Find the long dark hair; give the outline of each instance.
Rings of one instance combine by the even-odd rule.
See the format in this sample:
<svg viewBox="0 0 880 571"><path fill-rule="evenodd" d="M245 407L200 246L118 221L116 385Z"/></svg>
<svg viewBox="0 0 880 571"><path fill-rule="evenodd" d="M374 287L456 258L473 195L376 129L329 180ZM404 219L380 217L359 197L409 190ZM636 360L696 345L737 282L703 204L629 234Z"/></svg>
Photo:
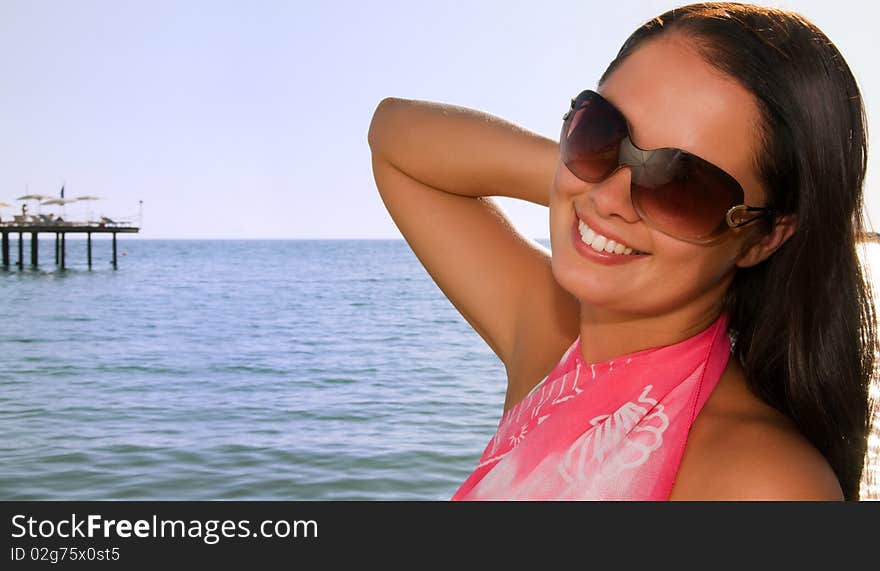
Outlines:
<svg viewBox="0 0 880 571"><path fill-rule="evenodd" d="M669 11L639 27L627 40L600 80L600 84L642 43L663 33L681 33L708 63L740 83L753 94L762 115L761 148L754 161L768 197L767 205L780 215L796 213L798 226L789 240L764 262L738 270L723 302L736 341L732 354L742 360L750 386L763 400L790 417L833 467L847 500L858 500L870 424L869 393L878 341L871 287L858 255L858 242L867 235L862 218L864 181L867 159L866 121L861 95L852 73L837 48L816 26L794 12L737 3L717 2L689 5Z"/></svg>

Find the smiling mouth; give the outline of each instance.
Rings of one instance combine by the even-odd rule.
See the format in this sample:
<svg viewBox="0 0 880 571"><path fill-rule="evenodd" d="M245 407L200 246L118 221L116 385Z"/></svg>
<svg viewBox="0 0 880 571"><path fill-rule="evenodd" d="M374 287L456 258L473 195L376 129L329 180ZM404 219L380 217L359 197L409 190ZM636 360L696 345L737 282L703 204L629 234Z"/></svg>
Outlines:
<svg viewBox="0 0 880 571"><path fill-rule="evenodd" d="M623 243L617 242L602 235L596 232L591 228L582 220L578 218L578 231L581 237L582 242L596 251L624 255L642 255L647 253L636 250Z"/></svg>

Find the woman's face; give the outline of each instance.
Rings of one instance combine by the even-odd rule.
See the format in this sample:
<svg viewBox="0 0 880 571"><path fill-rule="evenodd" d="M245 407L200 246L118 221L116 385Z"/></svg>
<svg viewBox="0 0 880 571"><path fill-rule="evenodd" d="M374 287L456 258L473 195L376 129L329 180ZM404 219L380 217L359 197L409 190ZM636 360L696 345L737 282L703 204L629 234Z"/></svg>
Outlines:
<svg viewBox="0 0 880 571"><path fill-rule="evenodd" d="M586 304L618 312L650 316L691 309L698 314L716 307L735 273L738 256L751 225L726 233L723 239L711 245L697 245L668 236L648 226L633 208L630 197L630 169L624 166L599 184L580 180L560 161L557 166L550 198L550 226L553 274L560 285ZM761 116L750 92L703 61L702 57L686 46L680 36L667 35L647 41L619 65L598 91L622 112L628 122L632 141L640 148L678 147L717 165L737 179L744 189L746 205L763 206L765 201L752 161L759 143L757 127ZM627 257L625 263L604 264L579 250L572 235L580 219L596 231L647 255Z"/></svg>

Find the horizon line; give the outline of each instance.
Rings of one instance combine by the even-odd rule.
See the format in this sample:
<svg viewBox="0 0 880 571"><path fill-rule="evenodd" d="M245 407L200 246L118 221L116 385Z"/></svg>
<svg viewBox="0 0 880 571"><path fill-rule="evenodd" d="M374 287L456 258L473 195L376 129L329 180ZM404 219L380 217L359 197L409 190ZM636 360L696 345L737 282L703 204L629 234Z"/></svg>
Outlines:
<svg viewBox="0 0 880 571"><path fill-rule="evenodd" d="M133 234L128 234L126 238L131 239L133 238L139 241L157 241L164 240L187 241L405 241L405 238L377 238L373 237L359 238L348 238L342 237L326 238L322 237L308 238L203 238L158 237L139 237L135 238ZM83 237L77 238L70 236L66 241L85 241L88 239ZM549 240L549 236L545 238L528 238L536 240ZM93 236L92 240L106 239L109 240L112 238L100 238ZM52 234L52 232L41 232L41 234ZM19 232L9 232L10 236Z"/></svg>

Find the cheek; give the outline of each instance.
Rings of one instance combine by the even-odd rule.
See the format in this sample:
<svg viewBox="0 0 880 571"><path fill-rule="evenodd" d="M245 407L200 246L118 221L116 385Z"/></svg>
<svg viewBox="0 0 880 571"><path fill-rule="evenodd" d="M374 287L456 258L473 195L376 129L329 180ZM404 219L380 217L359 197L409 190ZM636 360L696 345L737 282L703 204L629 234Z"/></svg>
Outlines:
<svg viewBox="0 0 880 571"><path fill-rule="evenodd" d="M736 271L735 256L728 248L708 248L679 243L677 248L670 248L664 251L665 256L656 258L658 269L666 279L660 278L666 284L664 289L672 296L681 300L693 299L722 286Z"/></svg>
<svg viewBox="0 0 880 571"><path fill-rule="evenodd" d="M549 234L552 249L553 244L558 243L567 237L567 225L574 220L574 214L573 207L570 201L564 199L554 184L550 191L548 207Z"/></svg>
<svg viewBox="0 0 880 571"><path fill-rule="evenodd" d="M571 201L579 196L588 192L595 185L585 182L578 178L560 161L558 161L551 188L551 200Z"/></svg>

